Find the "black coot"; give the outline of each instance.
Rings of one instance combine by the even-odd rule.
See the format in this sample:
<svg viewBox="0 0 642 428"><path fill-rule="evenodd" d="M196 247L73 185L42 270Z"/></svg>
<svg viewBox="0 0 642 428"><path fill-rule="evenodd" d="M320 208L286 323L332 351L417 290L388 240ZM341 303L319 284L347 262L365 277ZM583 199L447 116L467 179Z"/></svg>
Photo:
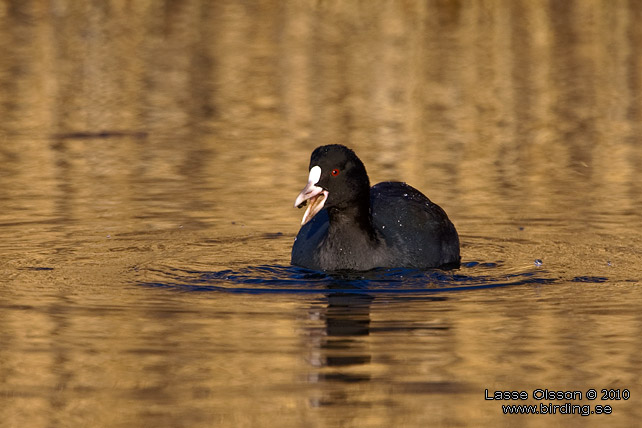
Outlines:
<svg viewBox="0 0 642 428"><path fill-rule="evenodd" d="M364 165L352 150L342 145L327 145L316 148L311 157L308 183L295 200L295 207L308 205L302 220L302 226L294 242L291 258L292 264L311 269L332 271L341 270L369 270L377 267L450 268L459 266L460 259L459 240L456 230L444 211L420 192L407 184L398 182L383 182L371 187Z"/></svg>

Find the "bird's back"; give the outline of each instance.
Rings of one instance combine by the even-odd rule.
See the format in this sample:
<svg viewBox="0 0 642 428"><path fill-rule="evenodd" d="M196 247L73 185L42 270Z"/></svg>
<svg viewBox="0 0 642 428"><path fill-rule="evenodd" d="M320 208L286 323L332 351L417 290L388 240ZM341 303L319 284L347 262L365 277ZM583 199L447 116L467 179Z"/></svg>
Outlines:
<svg viewBox="0 0 642 428"><path fill-rule="evenodd" d="M449 219L443 209L429 200L425 195L407 184L398 182L383 182L371 187L371 212L374 228L383 238L389 248L389 254L394 258L390 262L392 266L397 266L421 268L457 266L460 262L459 241L455 227Z"/></svg>

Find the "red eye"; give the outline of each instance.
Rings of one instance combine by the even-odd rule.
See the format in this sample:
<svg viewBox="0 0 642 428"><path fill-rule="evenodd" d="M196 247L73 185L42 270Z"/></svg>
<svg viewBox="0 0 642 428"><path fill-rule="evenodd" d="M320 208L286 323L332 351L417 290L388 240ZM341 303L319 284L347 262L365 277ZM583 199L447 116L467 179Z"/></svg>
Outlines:
<svg viewBox="0 0 642 428"><path fill-rule="evenodd" d="M340 171L339 169L334 169L331 171L331 175L334 176L335 176L339 175Z"/></svg>

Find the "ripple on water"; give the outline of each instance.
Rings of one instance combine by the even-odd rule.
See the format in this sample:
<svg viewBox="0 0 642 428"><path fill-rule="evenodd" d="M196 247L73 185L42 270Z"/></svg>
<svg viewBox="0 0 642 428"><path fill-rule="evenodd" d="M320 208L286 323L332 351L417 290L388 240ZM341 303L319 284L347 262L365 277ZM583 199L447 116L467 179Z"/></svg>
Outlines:
<svg viewBox="0 0 642 428"><path fill-rule="evenodd" d="M164 266L146 270L160 277L158 281L137 283L144 286L173 288L183 291L220 292L257 294L274 293L301 294L318 294L343 292L350 293L381 294L415 294L471 290L532 284L549 284L555 282L545 270L537 269L506 273L501 262L483 262L471 261L462 264L459 269L449 270L422 270L402 268L381 268L366 272L341 272L329 273L310 270L294 266L276 265L250 266L236 270L229 269L218 271L203 271Z"/></svg>

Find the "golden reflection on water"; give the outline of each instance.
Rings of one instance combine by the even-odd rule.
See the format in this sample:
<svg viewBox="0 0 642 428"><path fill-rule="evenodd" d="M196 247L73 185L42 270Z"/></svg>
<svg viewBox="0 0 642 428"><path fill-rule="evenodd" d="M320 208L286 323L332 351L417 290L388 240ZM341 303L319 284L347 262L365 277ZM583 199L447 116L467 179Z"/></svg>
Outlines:
<svg viewBox="0 0 642 428"><path fill-rule="evenodd" d="M641 183L642 8L635 2L580 1L412 2L122 2L83 4L61 0L50 2L0 2L0 341L0 418L5 426L450 426L506 424L498 404L483 401L483 389L550 389L630 388L634 400L614 403L609 426L632 426L642 417L638 408L641 323L639 286ZM302 214L291 206L305 179L309 154L316 145L333 142L351 145L365 162L373 182L391 179L408 181L446 209L462 236L464 261L502 261L487 274L496 281L531 268L538 257L553 284L446 294L431 298L183 293L170 289L138 286L142 282L164 282L174 270L222 271L267 264L289 265L289 249ZM605 416L547 418L550 425L602 425ZM524 426L540 426L544 416L515 417Z"/></svg>

